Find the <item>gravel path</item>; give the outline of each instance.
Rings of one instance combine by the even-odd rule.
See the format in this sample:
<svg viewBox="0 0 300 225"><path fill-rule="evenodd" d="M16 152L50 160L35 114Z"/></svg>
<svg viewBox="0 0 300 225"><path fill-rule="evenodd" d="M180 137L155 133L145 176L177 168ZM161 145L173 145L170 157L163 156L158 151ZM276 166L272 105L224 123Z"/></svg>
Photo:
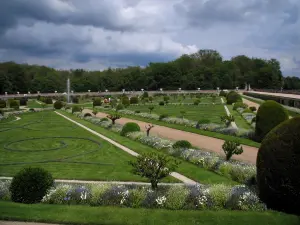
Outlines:
<svg viewBox="0 0 300 225"><path fill-rule="evenodd" d="M215 152L223 156L224 156L224 151L223 153L222 147L224 140L197 134L167 127L156 125L152 128L150 133L167 139L174 140L186 140L190 142L194 146L206 151ZM255 164L258 150L257 148L243 145L244 152L241 155L233 156L234 160L235 159L241 160L250 163ZM144 122L136 120L126 118L122 118L116 121L116 122L123 125L128 122L135 122L140 126L141 130L145 131L145 126L149 124L149 123ZM100 112L96 116L102 118L108 115L104 113ZM86 109L82 112L87 112L91 113L93 110Z"/></svg>
<svg viewBox="0 0 300 225"><path fill-rule="evenodd" d="M244 103L248 105L250 107L256 107L257 111L258 109L260 106L260 105L247 99L243 98L242 97L243 103Z"/></svg>
<svg viewBox="0 0 300 225"><path fill-rule="evenodd" d="M81 127L97 136L105 140L119 148L124 151L130 154L135 157L139 155L139 154L124 146L112 140L101 134L100 134L93 130L77 122L62 114L58 112L54 112L61 116L70 121ZM172 172L170 175L186 184L191 185L195 185L198 183L176 172Z"/></svg>
<svg viewBox="0 0 300 225"><path fill-rule="evenodd" d="M221 98L221 102L223 103L227 116L230 116L231 114L228 108L224 103L225 103L223 99L224 98ZM231 122L231 126L234 128L238 129L238 128L235 122Z"/></svg>

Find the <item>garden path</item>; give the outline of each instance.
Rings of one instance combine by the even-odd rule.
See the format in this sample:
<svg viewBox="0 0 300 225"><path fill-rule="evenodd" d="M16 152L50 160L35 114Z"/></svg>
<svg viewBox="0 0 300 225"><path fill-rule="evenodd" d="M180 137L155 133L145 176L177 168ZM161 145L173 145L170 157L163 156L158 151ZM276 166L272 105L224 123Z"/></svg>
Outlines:
<svg viewBox="0 0 300 225"><path fill-rule="evenodd" d="M137 157L139 154L128 148L101 134L81 124L58 112L55 112L59 115L72 122L88 131L114 145L124 151L132 155L133 156ZM195 185L198 183L176 172L172 172L170 175L186 184L191 185Z"/></svg>
<svg viewBox="0 0 300 225"><path fill-rule="evenodd" d="M156 125L152 128L150 133L153 135L157 135L161 137L176 141L177 140L186 140L190 142L194 146L206 151L215 152L225 157L222 147L224 140L197 134L180 130L175 129L163 126ZM239 160L253 164L256 164L256 160L258 148L243 145L244 152L240 155L233 156L233 158ZM140 126L141 130L146 131L145 126L150 124L142 121L125 118L122 118L116 121L116 122L123 125L128 122L135 122ZM102 118L107 116L107 113L98 112L97 117ZM92 113L92 110L84 109L83 112L87 112Z"/></svg>
<svg viewBox="0 0 300 225"><path fill-rule="evenodd" d="M225 103L223 99L224 98L221 98L221 102L223 103L227 116L230 116L231 114L228 108L224 103ZM235 122L231 122L231 126L234 128L238 129L238 128Z"/></svg>
<svg viewBox="0 0 300 225"><path fill-rule="evenodd" d="M248 105L250 107L256 107L257 111L258 109L260 106L260 105L247 99L243 98L242 97L243 103L244 103Z"/></svg>

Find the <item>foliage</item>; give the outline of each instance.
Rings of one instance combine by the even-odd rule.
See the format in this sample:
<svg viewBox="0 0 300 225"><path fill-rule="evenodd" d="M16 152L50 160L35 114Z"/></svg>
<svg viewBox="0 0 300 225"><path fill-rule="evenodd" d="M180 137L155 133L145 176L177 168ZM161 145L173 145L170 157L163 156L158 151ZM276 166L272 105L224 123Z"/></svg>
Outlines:
<svg viewBox="0 0 300 225"><path fill-rule="evenodd" d="M159 120L162 120L169 117L167 114L162 114L159 116Z"/></svg>
<svg viewBox="0 0 300 225"><path fill-rule="evenodd" d="M119 114L115 113L116 114L111 114L107 115L107 119L108 117L112 122L112 124L115 124L115 121L121 118L121 116Z"/></svg>
<svg viewBox="0 0 300 225"><path fill-rule="evenodd" d="M148 107L150 114L151 114L154 109L154 106L150 106Z"/></svg>
<svg viewBox="0 0 300 225"><path fill-rule="evenodd" d="M5 108L6 106L6 101L1 99L0 100L0 108Z"/></svg>
<svg viewBox="0 0 300 225"><path fill-rule="evenodd" d="M253 112L255 112L257 110L255 106L252 106L248 108Z"/></svg>
<svg viewBox="0 0 300 225"><path fill-rule="evenodd" d="M226 93L224 90L221 90L219 94L219 96L224 97L226 97L227 94Z"/></svg>
<svg viewBox="0 0 300 225"><path fill-rule="evenodd" d="M123 104L122 105L121 103L117 105L116 110L116 111L123 110L125 108Z"/></svg>
<svg viewBox="0 0 300 225"><path fill-rule="evenodd" d="M101 106L102 104L102 99L100 97L96 97L93 101L93 108L96 106Z"/></svg>
<svg viewBox="0 0 300 225"><path fill-rule="evenodd" d="M272 209L300 215L300 210L299 206L300 200L300 184L299 180L300 162L299 145L300 147L300 117L296 117L282 123L268 133L264 139L258 152L257 161L257 181L259 193L259 197L266 203L268 207Z"/></svg>
<svg viewBox="0 0 300 225"><path fill-rule="evenodd" d="M24 98L21 98L19 102L20 104L20 106L26 106L27 104L28 99Z"/></svg>
<svg viewBox="0 0 300 225"><path fill-rule="evenodd" d="M125 95L122 99L122 104L126 107L130 105L130 102L128 97L126 96Z"/></svg>
<svg viewBox="0 0 300 225"><path fill-rule="evenodd" d="M143 98L148 98L149 96L148 92L144 91L146 92L143 92L142 97Z"/></svg>
<svg viewBox="0 0 300 225"><path fill-rule="evenodd" d="M183 120L185 113L186 115L186 111L182 110L181 109L180 113Z"/></svg>
<svg viewBox="0 0 300 225"><path fill-rule="evenodd" d="M167 201L166 201L165 205L167 209L178 210L182 209L183 208L189 193L189 189L183 186L179 185L174 185L172 186L171 186L166 195L166 197ZM178 194L179 193L181 194Z"/></svg>
<svg viewBox="0 0 300 225"><path fill-rule="evenodd" d="M235 120L234 116L232 115L224 115L226 116L221 116L221 121L224 122L227 127L229 127L232 121L233 123Z"/></svg>
<svg viewBox="0 0 300 225"><path fill-rule="evenodd" d="M81 112L82 111L80 106L75 105L73 106L72 107L72 113L79 112Z"/></svg>
<svg viewBox="0 0 300 225"><path fill-rule="evenodd" d="M185 140L178 140L180 141L176 141L173 145L172 147L175 149L188 149L192 147L191 143Z"/></svg>
<svg viewBox="0 0 300 225"><path fill-rule="evenodd" d="M125 136L127 133L132 132L140 131L140 129L139 125L133 122L130 122L126 123L123 127L121 132L120 135Z"/></svg>
<svg viewBox="0 0 300 225"><path fill-rule="evenodd" d="M130 163L133 167L133 173L147 178L151 184L152 189L157 189L158 182L163 178L166 177L178 167L179 163L179 162L170 158L163 154L149 153L147 154L143 154L138 156L136 161L131 161Z"/></svg>
<svg viewBox="0 0 300 225"><path fill-rule="evenodd" d="M243 108L244 109L248 107L248 105L242 102L236 102L235 104L234 102L233 110L235 110L239 108Z"/></svg>
<svg viewBox="0 0 300 225"><path fill-rule="evenodd" d="M130 104L138 104L139 100L138 102L138 97L134 96L135 97L131 97L130 100Z"/></svg>
<svg viewBox="0 0 300 225"><path fill-rule="evenodd" d="M202 119L198 121L198 124L208 124L212 122L208 119Z"/></svg>
<svg viewBox="0 0 300 225"><path fill-rule="evenodd" d="M54 108L57 109L61 109L63 107L63 103L60 101L56 101L54 104Z"/></svg>
<svg viewBox="0 0 300 225"><path fill-rule="evenodd" d="M77 96L71 96L71 99L72 103L78 104L79 102L79 97Z"/></svg>
<svg viewBox="0 0 300 225"><path fill-rule="evenodd" d="M41 168L29 168L31 167L23 169L18 173L14 176L10 187L11 197L12 201L16 202L27 203L35 203L40 202L54 182L51 174L47 171Z"/></svg>
<svg viewBox="0 0 300 225"><path fill-rule="evenodd" d="M226 98L227 104L231 104L230 105L237 102L242 101L242 99L240 95L236 92L235 91L231 91L227 94Z"/></svg>
<svg viewBox="0 0 300 225"><path fill-rule="evenodd" d="M164 97L163 96L164 102L168 102L170 99L170 97L169 96L165 96Z"/></svg>
<svg viewBox="0 0 300 225"><path fill-rule="evenodd" d="M255 135L258 141L261 141L265 136L270 131L279 124L289 118L289 116L285 108L284 108L278 103L274 101L270 100L268 100L263 103L259 108L257 112L256 119Z"/></svg>
<svg viewBox="0 0 300 225"><path fill-rule="evenodd" d="M44 98L44 103L47 104L53 104L52 98Z"/></svg>
<svg viewBox="0 0 300 225"><path fill-rule="evenodd" d="M199 105L201 101L202 100L196 99L198 100L195 100L193 104L195 105Z"/></svg>
<svg viewBox="0 0 300 225"><path fill-rule="evenodd" d="M155 126L152 124L147 124L149 125L145 125L146 133L148 137L150 133L150 130Z"/></svg>
<svg viewBox="0 0 300 225"><path fill-rule="evenodd" d="M223 145L222 144L222 148L226 156L226 159L227 161L230 160L233 155L238 155L243 153L243 149L239 142L233 141L225 141Z"/></svg>
<svg viewBox="0 0 300 225"><path fill-rule="evenodd" d="M13 100L9 101L9 104L10 108L17 109L19 109L19 104L16 100Z"/></svg>
<svg viewBox="0 0 300 225"><path fill-rule="evenodd" d="M164 101L160 101L159 104L161 106L165 105L165 102Z"/></svg>

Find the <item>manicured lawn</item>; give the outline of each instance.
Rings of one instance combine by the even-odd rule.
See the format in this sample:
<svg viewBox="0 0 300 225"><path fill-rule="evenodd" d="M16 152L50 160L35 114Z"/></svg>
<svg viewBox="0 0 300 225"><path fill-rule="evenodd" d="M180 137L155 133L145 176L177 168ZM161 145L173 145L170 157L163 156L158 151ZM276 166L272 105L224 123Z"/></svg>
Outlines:
<svg viewBox="0 0 300 225"><path fill-rule="evenodd" d="M248 129L252 130L253 129L241 115L237 111L233 110L233 106L231 105L227 105L227 106L229 110L231 115L233 115L235 119L235 123L237 124L238 128Z"/></svg>
<svg viewBox="0 0 300 225"><path fill-rule="evenodd" d="M0 133L0 176L12 176L22 168L26 166L39 166L44 168L51 172L55 178L93 180L109 180L132 181L145 181L145 180L131 173L131 167L127 162L134 159L134 157L109 143L95 136L83 129L68 121L54 112L46 112L32 113L20 115L21 120L9 123L1 124ZM167 181L179 181L169 177Z"/></svg>
<svg viewBox="0 0 300 225"><path fill-rule="evenodd" d="M227 177L222 176L210 171L200 168L193 164L180 159L181 163L177 171L182 174L190 178L203 184L225 183L230 184L238 184ZM99 133L104 135L109 138L129 148L138 153L157 152L157 150L125 137L121 136L117 133L113 132L101 127L84 120L80 119L75 116L70 114L63 111L59 112L78 122L94 130Z"/></svg>
<svg viewBox="0 0 300 225"><path fill-rule="evenodd" d="M28 100L27 104L27 108L43 108L41 103L40 105L35 99L31 99L29 100ZM47 104L46 107L52 107L53 109L53 104Z"/></svg>
<svg viewBox="0 0 300 225"><path fill-rule="evenodd" d="M177 96L177 98L173 96L169 96L170 99L169 100L170 103L180 103L178 102L185 103L194 103L195 100L200 100L202 104L203 103L213 103L212 98L213 97L205 97L197 98L195 97L191 98L190 96L186 95L185 98L181 94ZM164 100L163 96L156 96L155 98L154 96L153 102L155 102L157 103ZM220 97L216 97L215 103L221 103L221 101Z"/></svg>
<svg viewBox="0 0 300 225"><path fill-rule="evenodd" d="M237 140L242 144L259 148L260 147L260 143L252 141L252 140L244 138L236 137L219 133L197 129L192 127L188 127L181 125L168 123L166 122L155 120L145 118L135 115L120 114L122 115L122 117L146 122L176 129L198 134L202 135L216 138L224 140L234 141ZM98 110L105 113L109 113L110 111L106 109L100 108L98 108Z"/></svg>
<svg viewBox="0 0 300 225"><path fill-rule="evenodd" d="M231 225L245 224L246 225L258 225L262 224L267 225L298 225L300 221L299 217L271 211L265 212L253 212L231 211L187 211L177 210L177 211L157 209L139 209L112 207L95 207L71 205L71 206L64 205L28 204L20 204L9 202L0 202L0 220L27 221L69 224L84 224L89 225L93 224L110 225L141 225L143 224L160 225Z"/></svg>
<svg viewBox="0 0 300 225"><path fill-rule="evenodd" d="M197 105L199 106L191 105L170 105L159 106L158 104L154 106L154 110L152 112L159 115L164 114L166 114L173 117L180 117L181 119L181 111L185 111L184 118L191 120L198 121L201 119L206 119L210 120L211 123L216 123L220 124L221 122L220 117L225 114L225 110L223 106L224 105ZM136 105L132 105L128 107L128 109L134 111L138 110L142 112L149 112L149 105L142 105L134 106Z"/></svg>

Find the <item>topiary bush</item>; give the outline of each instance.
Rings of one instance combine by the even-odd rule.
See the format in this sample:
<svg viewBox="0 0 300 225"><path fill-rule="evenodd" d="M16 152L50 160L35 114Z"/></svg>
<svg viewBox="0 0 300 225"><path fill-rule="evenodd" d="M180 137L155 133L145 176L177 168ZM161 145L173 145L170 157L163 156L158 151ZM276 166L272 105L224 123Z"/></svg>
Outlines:
<svg viewBox="0 0 300 225"><path fill-rule="evenodd" d="M178 140L180 141L176 141L173 145L172 147L175 149L188 149L192 147L191 143L185 140Z"/></svg>
<svg viewBox="0 0 300 225"><path fill-rule="evenodd" d="M9 103L10 108L17 109L19 109L19 103L15 100L11 100Z"/></svg>
<svg viewBox="0 0 300 225"><path fill-rule="evenodd" d="M257 110L255 106L252 106L248 108L253 112L255 112Z"/></svg>
<svg viewBox="0 0 300 225"><path fill-rule="evenodd" d="M193 104L195 105L199 105L201 101L202 100L196 99L198 100L195 100Z"/></svg>
<svg viewBox="0 0 300 225"><path fill-rule="evenodd" d="M233 110L235 110L239 108L243 108L244 109L248 107L248 105L242 102L236 102L233 107Z"/></svg>
<svg viewBox="0 0 300 225"><path fill-rule="evenodd" d="M81 108L78 106L73 106L72 109L72 114L76 112L81 112Z"/></svg>
<svg viewBox="0 0 300 225"><path fill-rule="evenodd" d="M272 209L300 215L300 181L299 177L300 165L300 117L295 117L282 123L268 133L262 142L258 152L256 165L257 167L257 181L259 196L262 201L266 203L267 207Z"/></svg>
<svg viewBox="0 0 300 225"><path fill-rule="evenodd" d="M98 97L94 99L93 102L93 107L97 106L101 106L102 105L102 101L101 98Z"/></svg>
<svg viewBox="0 0 300 225"><path fill-rule="evenodd" d="M138 104L138 97L131 97L130 100L130 104Z"/></svg>
<svg viewBox="0 0 300 225"><path fill-rule="evenodd" d="M159 104L160 106L164 106L165 103L162 101L160 101Z"/></svg>
<svg viewBox="0 0 300 225"><path fill-rule="evenodd" d="M219 94L219 96L220 96L223 97L221 96L226 97L226 95L227 95L225 91L221 90Z"/></svg>
<svg viewBox="0 0 300 225"><path fill-rule="evenodd" d="M6 106L6 101L1 99L0 100L0 108L5 108Z"/></svg>
<svg viewBox="0 0 300 225"><path fill-rule="evenodd" d="M11 197L12 201L17 202L30 204L32 203L36 203L40 202L47 192L54 184L54 180L51 174L47 171L41 168L24 168L18 173L14 176L10 187Z"/></svg>
<svg viewBox="0 0 300 225"><path fill-rule="evenodd" d="M123 110L124 109L124 105L122 104L118 104L116 107L116 111Z"/></svg>
<svg viewBox="0 0 300 225"><path fill-rule="evenodd" d="M288 119L289 117L288 113L284 107L278 103L272 100L268 100L263 103L259 108L257 112L256 121L255 133L255 137L258 141L262 141L266 134L279 124L284 121Z"/></svg>
<svg viewBox="0 0 300 225"><path fill-rule="evenodd" d="M138 124L131 122L129 122L125 124L122 129L120 134L123 136L125 136L127 133L132 132L140 131L140 128Z"/></svg>
<svg viewBox="0 0 300 225"><path fill-rule="evenodd" d="M241 102L242 100L241 96L236 92L235 91L231 91L227 94L226 98L227 104L231 104L230 105L237 102Z"/></svg>
<svg viewBox="0 0 300 225"><path fill-rule="evenodd" d="M56 101L54 104L54 108L57 109L61 109L63 107L63 103L60 101Z"/></svg>
<svg viewBox="0 0 300 225"><path fill-rule="evenodd" d="M161 120L165 118L166 118L170 117L166 114L162 114L159 116L159 120Z"/></svg>
<svg viewBox="0 0 300 225"><path fill-rule="evenodd" d="M71 96L71 99L73 103L78 104L79 102L79 98L76 96Z"/></svg>
<svg viewBox="0 0 300 225"><path fill-rule="evenodd" d="M122 104L126 107L128 107L130 104L129 98L126 96L125 95L122 99Z"/></svg>
<svg viewBox="0 0 300 225"><path fill-rule="evenodd" d="M20 104L20 106L26 106L27 105L27 101L29 101L25 98L21 98L19 102Z"/></svg>
<svg viewBox="0 0 300 225"><path fill-rule="evenodd" d="M45 98L45 99L44 103L49 104L53 104L53 102L51 98Z"/></svg>

